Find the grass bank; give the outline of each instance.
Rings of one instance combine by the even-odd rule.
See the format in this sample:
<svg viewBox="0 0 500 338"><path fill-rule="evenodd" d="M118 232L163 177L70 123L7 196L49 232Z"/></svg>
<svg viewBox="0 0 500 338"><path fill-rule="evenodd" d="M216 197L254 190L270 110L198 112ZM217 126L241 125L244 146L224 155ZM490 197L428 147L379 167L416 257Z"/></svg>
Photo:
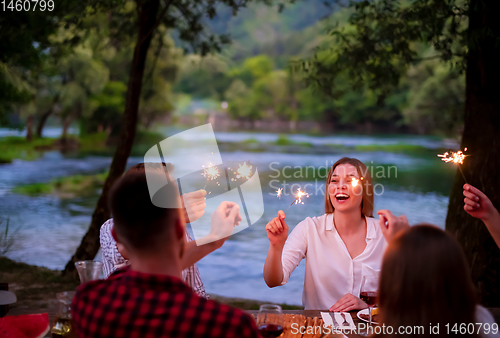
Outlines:
<svg viewBox="0 0 500 338"><path fill-rule="evenodd" d="M398 144L376 145L358 145L354 147L354 150L361 152L370 152L381 151L395 153L427 153L431 151L436 151L419 145L415 145L402 143L396 143Z"/></svg>
<svg viewBox="0 0 500 338"><path fill-rule="evenodd" d="M17 302L11 306L10 314L14 315L19 314L48 312L51 317L55 314L56 308L56 293L66 291L75 290L80 283L77 281L61 276L61 272L14 261L4 257L0 257L0 282L9 283L9 290L15 293L17 298ZM247 310L258 310L260 305L267 302L247 299L224 297L210 294L210 298L232 306ZM302 306L297 306L285 304L280 305L285 309L302 309Z"/></svg>
<svg viewBox="0 0 500 338"><path fill-rule="evenodd" d="M43 151L53 148L55 139L43 138L36 138L31 141L27 141L25 137L7 136L9 137L0 138L0 164L5 163L11 163L13 159L34 160L38 158Z"/></svg>
<svg viewBox="0 0 500 338"><path fill-rule="evenodd" d="M35 138L28 142L25 137L11 136L0 138L0 164L10 163L15 159L19 159L29 161L35 160L42 156L45 151L60 150L64 152L76 152L95 155L112 156L116 148L117 138L109 137L105 132L81 136L81 137L70 135L64 143L60 139L50 138ZM163 140L165 136L159 133L143 131L138 131L135 138L133 147L131 152L131 156L143 156L146 151L153 145Z"/></svg>
<svg viewBox="0 0 500 338"><path fill-rule="evenodd" d="M45 183L36 183L18 186L14 187L12 191L15 193L31 196L36 196L46 194L54 194L61 198L71 198L89 194L102 187L108 175L107 170L106 172L93 175L76 175L57 178Z"/></svg>

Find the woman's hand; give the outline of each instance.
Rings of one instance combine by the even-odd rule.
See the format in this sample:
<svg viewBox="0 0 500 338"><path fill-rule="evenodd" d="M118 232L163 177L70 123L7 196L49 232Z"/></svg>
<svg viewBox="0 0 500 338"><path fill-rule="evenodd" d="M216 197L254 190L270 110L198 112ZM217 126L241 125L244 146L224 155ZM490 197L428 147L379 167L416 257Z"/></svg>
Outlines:
<svg viewBox="0 0 500 338"><path fill-rule="evenodd" d="M289 228L285 221L285 214L281 209L278 214L280 215L272 219L266 226L266 231L269 239L272 245L277 247L281 246L282 248L287 240Z"/></svg>
<svg viewBox="0 0 500 338"><path fill-rule="evenodd" d="M205 195L208 193L203 189L198 190L189 193L183 194L181 199L183 206L184 215L186 223L190 223L195 221L201 217L204 214L206 206L205 199L206 201Z"/></svg>
<svg viewBox="0 0 500 338"><path fill-rule="evenodd" d="M345 312L358 309L363 309L368 307L366 303L364 302L359 298L349 293L345 295L334 304L329 310L329 311L334 312Z"/></svg>
<svg viewBox="0 0 500 338"><path fill-rule="evenodd" d="M468 184L465 184L463 193L465 197L464 201L465 203L464 210L472 216L483 221L499 248L500 248L500 213L494 206L489 198L482 192L478 189Z"/></svg>
<svg viewBox="0 0 500 338"><path fill-rule="evenodd" d="M470 215L483 221L487 221L497 212L490 200L483 192L476 188L468 184L464 184L463 189L464 189L463 194L465 196L464 201L464 210Z"/></svg>

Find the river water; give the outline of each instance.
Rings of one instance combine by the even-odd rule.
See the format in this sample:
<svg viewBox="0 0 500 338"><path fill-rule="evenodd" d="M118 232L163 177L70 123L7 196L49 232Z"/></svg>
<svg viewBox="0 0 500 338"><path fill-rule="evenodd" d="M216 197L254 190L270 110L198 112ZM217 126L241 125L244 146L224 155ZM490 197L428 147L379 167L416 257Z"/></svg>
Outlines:
<svg viewBox="0 0 500 338"><path fill-rule="evenodd" d="M406 214L410 223L427 222L444 227L449 195L456 168L439 161L435 154L442 149L457 146L437 138L409 136L382 137L378 136L338 135L322 137L297 134L288 136L291 141L311 143L312 147L308 153L288 153L239 151L221 152L223 161L249 161L257 167L262 187L264 203L264 215L259 221L229 239L222 248L201 260L198 264L207 292L229 297L238 297L301 305L302 289L305 264L304 260L292 275L288 284L282 287L270 289L263 282L262 271L268 247L265 225L281 209L285 210L294 198L288 194L298 187L305 187L310 196L303 205L294 205L287 212L287 222L292 228L299 222L309 216L321 215L324 211L323 194L325 178L319 173L304 168L326 168L343 156L355 157L370 166L376 186L375 210L390 209L395 215ZM31 197L13 193L11 188L21 184L45 182L57 177L79 174L93 174L106 170L112 161L110 157L91 156L84 154L62 154L55 150L43 154L37 161L16 160L10 164L0 165L0 218L4 220L9 217L11 229L19 228L15 235L15 243L6 256L12 259L53 269L63 269L68 260L74 252L89 225L92 212L99 194L99 189L89 196L62 199L53 195ZM358 145L376 145L381 146L401 143L425 147L428 151L394 153L382 151L339 153L328 155L314 153L315 146L334 144L352 147ZM217 141L235 143L253 140L260 142L273 142L279 137L275 134L263 133L237 133L225 132L216 134ZM285 196L277 200L275 190L279 187L285 187ZM142 162L142 158L129 158L129 165ZM0 129L0 137L9 135L8 131ZM256 196L245 197L248 205ZM51 130L50 136L58 136L58 130ZM208 136L199 134L197 140L201 141ZM172 130L164 129L165 135L171 134ZM0 227L0 232L4 227L5 221Z"/></svg>

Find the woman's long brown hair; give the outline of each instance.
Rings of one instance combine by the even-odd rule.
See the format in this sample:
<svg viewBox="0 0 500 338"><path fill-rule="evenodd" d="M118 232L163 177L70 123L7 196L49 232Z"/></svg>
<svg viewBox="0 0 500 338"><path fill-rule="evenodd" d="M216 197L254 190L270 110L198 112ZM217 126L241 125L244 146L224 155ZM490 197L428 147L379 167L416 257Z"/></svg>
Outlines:
<svg viewBox="0 0 500 338"><path fill-rule="evenodd" d="M433 336L431 337L447 336L446 323L450 329L456 324L468 325L475 322L476 297L469 273L465 257L461 248L456 241L446 232L434 226L426 224L414 226L394 239L389 245L384 255L380 279L378 300L380 319L386 326L390 326L396 331L400 327L410 327L422 326L425 334L408 334L402 336L409 337ZM430 334L429 329L430 324L434 326L439 324L439 334Z"/></svg>
<svg viewBox="0 0 500 338"><path fill-rule="evenodd" d="M365 164L358 160L354 158L344 157L335 162L330 169L326 178L325 199L325 213L329 214L334 212L334 208L331 202L328 190L332 175L335 169L338 165L345 164L349 164L354 166L357 170L359 177L363 179L359 181L363 188L362 194L363 194L362 198L361 211L362 214L367 217L373 217L374 195L372 182L370 174Z"/></svg>

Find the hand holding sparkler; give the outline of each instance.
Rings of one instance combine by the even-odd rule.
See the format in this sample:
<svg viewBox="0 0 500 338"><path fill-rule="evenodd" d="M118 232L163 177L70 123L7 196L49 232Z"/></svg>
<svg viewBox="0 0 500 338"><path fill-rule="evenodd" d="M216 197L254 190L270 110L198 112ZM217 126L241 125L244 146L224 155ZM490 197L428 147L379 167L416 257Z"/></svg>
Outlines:
<svg viewBox="0 0 500 338"><path fill-rule="evenodd" d="M217 245L221 246L224 242L233 232L235 225L239 224L242 218L239 212L239 205L230 201L223 201L212 215L211 222L210 233L206 236L196 240L196 245L201 245L218 241Z"/></svg>
<svg viewBox="0 0 500 338"><path fill-rule="evenodd" d="M406 231L410 226L407 217L404 215L397 217L390 212L392 211L386 210L380 210L376 213L380 216L379 221L379 225L383 235L388 243L397 235L400 231Z"/></svg>
<svg viewBox="0 0 500 338"><path fill-rule="evenodd" d="M493 217L498 212L493 205L490 199L480 190L476 188L469 184L464 184L463 189L464 189L463 194L465 196L464 201L464 210L472 216L481 220L486 221Z"/></svg>
<svg viewBox="0 0 500 338"><path fill-rule="evenodd" d="M273 218L270 222L267 223L266 227L266 231L269 239L272 246L277 247L283 247L287 239L288 235L289 228L285 221L285 214L281 209L278 213L278 217Z"/></svg>
<svg viewBox="0 0 500 338"><path fill-rule="evenodd" d="M463 193L465 197L464 202L464 210L470 215L483 221L496 243L500 247L500 214L491 201L482 191L474 187L469 184L465 184Z"/></svg>

